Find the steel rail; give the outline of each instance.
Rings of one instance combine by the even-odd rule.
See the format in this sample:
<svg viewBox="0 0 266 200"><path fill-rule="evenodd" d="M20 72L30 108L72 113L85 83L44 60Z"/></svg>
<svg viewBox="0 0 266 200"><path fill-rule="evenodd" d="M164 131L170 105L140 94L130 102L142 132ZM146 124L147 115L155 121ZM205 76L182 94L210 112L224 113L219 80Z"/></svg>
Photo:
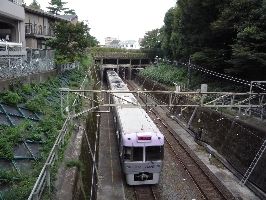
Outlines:
<svg viewBox="0 0 266 200"><path fill-rule="evenodd" d="M199 94L197 95L211 94L230 95L237 95L241 96L246 95L266 95L266 93L261 93L247 92L243 93L225 92L178 92L174 91L156 90L132 90L128 91L114 90L95 90L79 89L61 88L58 89L62 92L83 92L102 93L141 93L154 93L171 94L190 95Z"/></svg>
<svg viewBox="0 0 266 200"><path fill-rule="evenodd" d="M157 200L157 198L152 188L152 186L148 186L147 185L143 186L134 186L134 190L135 196L137 200Z"/></svg>
<svg viewBox="0 0 266 200"><path fill-rule="evenodd" d="M186 170L188 174L192 179L196 186L204 197L207 199L213 199L213 197L217 197L217 194L222 199L226 199L233 198L231 197L233 196L226 191L224 194L224 190L227 190L222 184L218 182L213 180L213 176L208 172L207 174L206 171L206 166L204 170L202 166L203 165L201 165L196 157L197 156L192 156L192 152L189 152L188 148L187 148L177 138L176 134L174 134L174 130L171 129L161 118L158 112L154 110L151 110L151 111L155 117L155 120L159 121L159 123L163 125L159 128L162 128L166 130L162 132L165 134L165 139L167 143L170 147L175 156ZM212 192L205 188L206 186L207 188L206 181L203 186L204 181L198 177L204 175L207 182L209 181L210 186L216 189L217 193L209 194ZM203 173L198 174L194 172L193 172L192 168L191 163L187 164L186 162L190 162L187 160L190 159L196 168L200 170ZM184 161L182 160L180 154L177 153L176 148L179 148L180 151L184 151L181 154L186 156L188 158L182 158L186 160ZM173 139L170 140L176 144L173 146L170 141L169 136L169 134ZM155 101L156 100L150 98L149 100L151 101ZM143 98L145 97L140 97L141 100L144 101ZM168 136L166 136L166 131L167 131L168 132ZM130 86L133 87L135 86ZM216 191L211 191L214 192Z"/></svg>

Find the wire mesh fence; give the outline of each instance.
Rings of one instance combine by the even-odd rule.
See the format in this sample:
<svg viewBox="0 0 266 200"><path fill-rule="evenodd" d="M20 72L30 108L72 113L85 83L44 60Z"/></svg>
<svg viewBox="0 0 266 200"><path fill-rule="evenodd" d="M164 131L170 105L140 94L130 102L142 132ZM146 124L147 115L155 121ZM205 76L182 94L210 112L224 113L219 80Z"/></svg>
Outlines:
<svg viewBox="0 0 266 200"><path fill-rule="evenodd" d="M10 56L10 54L4 55L5 56L0 56L0 79L7 79L14 78L27 75L51 70L55 69L54 56L54 51L52 50L45 50L27 49L27 52L26 57L22 55Z"/></svg>
<svg viewBox="0 0 266 200"><path fill-rule="evenodd" d="M45 72L57 69L62 72L68 70L73 69L79 67L79 62L68 63L57 65L56 65L54 61L54 57L55 51L53 50L28 49L27 49L26 54L26 56L22 55L12 55L12 51L8 51L8 53L0 56L0 79L4 79L2 80L8 79L15 78L23 76L26 76L30 74L34 74L38 73Z"/></svg>

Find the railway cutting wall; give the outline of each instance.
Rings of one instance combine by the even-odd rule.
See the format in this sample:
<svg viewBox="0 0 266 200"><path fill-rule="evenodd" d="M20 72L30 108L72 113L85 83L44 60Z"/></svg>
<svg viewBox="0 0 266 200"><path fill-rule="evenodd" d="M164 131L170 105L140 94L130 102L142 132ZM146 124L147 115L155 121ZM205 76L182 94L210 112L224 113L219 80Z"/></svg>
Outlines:
<svg viewBox="0 0 266 200"><path fill-rule="evenodd" d="M202 141L213 147L218 153L222 155L231 166L235 169L237 174L241 174L243 175L248 168L266 137L266 130L261 127L247 123L244 121L235 118L222 112L216 111L212 109L202 108L198 108L192 122L191 126L192 132L199 132L200 128L202 131ZM266 194L266 175L265 171L266 167L266 153L264 153L250 177L249 180ZM170 90L165 86L158 84L151 80L146 79L140 76L136 76L135 80L147 90ZM172 112L183 121L188 122L195 108L191 107L186 108L181 113L181 107L176 107ZM176 99L174 103L183 104L188 104L192 101L185 96L181 96ZM161 95L156 97L164 102L168 102L168 96Z"/></svg>

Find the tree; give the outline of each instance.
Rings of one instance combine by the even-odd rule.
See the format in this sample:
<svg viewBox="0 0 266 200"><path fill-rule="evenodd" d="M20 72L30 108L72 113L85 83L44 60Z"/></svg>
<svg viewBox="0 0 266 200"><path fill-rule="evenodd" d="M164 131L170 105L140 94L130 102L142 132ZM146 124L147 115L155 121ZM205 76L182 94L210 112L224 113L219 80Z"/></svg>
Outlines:
<svg viewBox="0 0 266 200"><path fill-rule="evenodd" d="M163 32L162 41L162 47L165 52L166 52L167 56L167 57L172 58L172 53L171 49L170 44L171 35L173 31L174 15L174 9L176 8L170 8L165 15L164 20Z"/></svg>
<svg viewBox="0 0 266 200"><path fill-rule="evenodd" d="M195 63L219 72L226 73L233 73L243 78L255 80L265 79L266 69L266 1L264 0L178 0L176 6L168 10L164 18L164 24L158 36L154 35L152 31L145 35L143 46L147 48L161 48L168 58L177 60L181 59L186 61L190 58ZM155 44L158 39L160 41L160 45Z"/></svg>
<svg viewBox="0 0 266 200"><path fill-rule="evenodd" d="M163 51L161 47L161 45L162 37L161 39L162 33L162 29L154 29L154 30L146 32L144 37L140 44L141 48L147 50L147 54L148 53L152 56L156 56L163 57L164 55Z"/></svg>
<svg viewBox="0 0 266 200"><path fill-rule="evenodd" d="M263 80L265 79L266 67L266 51L265 53L266 45L266 22L266 1L258 0L233 0L228 2L220 14L219 18L214 24L216 29L222 29L227 32L231 31L231 56L227 61L233 66L227 69L229 72L240 75L244 78L256 80L262 79Z"/></svg>
<svg viewBox="0 0 266 200"><path fill-rule="evenodd" d="M142 48L147 49L156 49L161 47L160 34L160 29L154 29L154 30L146 32L144 38L141 43L142 44L140 44Z"/></svg>
<svg viewBox="0 0 266 200"><path fill-rule="evenodd" d="M65 13L63 14L68 15L76 15L76 13L74 9L70 9L63 12Z"/></svg>
<svg viewBox="0 0 266 200"><path fill-rule="evenodd" d="M50 39L47 43L47 45L56 50L56 62L59 63L64 63L73 62L77 60L83 56L86 52L87 47L97 46L98 42L94 37L90 35L88 26L82 22L78 22L75 24L70 23L66 22L59 22L54 25L53 29L55 34L55 38L54 39Z"/></svg>
<svg viewBox="0 0 266 200"><path fill-rule="evenodd" d="M33 0L33 2L28 6L34 9L40 10L41 9L40 4L36 1L38 0Z"/></svg>
<svg viewBox="0 0 266 200"><path fill-rule="evenodd" d="M75 14L75 11L72 9L66 8L64 7L67 2L63 2L62 0L51 0L51 2L49 2L50 6L48 7L47 8L49 13L56 15L58 15L62 14L63 11L64 13L65 14Z"/></svg>

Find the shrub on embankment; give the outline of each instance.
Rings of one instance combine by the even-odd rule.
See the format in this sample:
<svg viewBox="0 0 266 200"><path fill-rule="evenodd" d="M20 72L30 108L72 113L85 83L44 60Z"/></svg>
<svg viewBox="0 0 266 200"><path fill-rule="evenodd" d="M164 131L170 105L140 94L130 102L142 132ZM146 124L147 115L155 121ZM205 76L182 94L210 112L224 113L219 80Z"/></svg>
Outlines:
<svg viewBox="0 0 266 200"><path fill-rule="evenodd" d="M195 117L193 119L191 129L196 132L201 128L203 129L202 134L202 139L216 150L239 172L243 174L245 173L251 163L266 137L266 129L257 125L251 125L240 119L237 119L222 112L204 108L199 108L196 113ZM250 180L266 193L266 176L265 172L266 162L266 154L264 153L257 165L249 180ZM163 86L154 82L154 79L158 82L157 76L163 76L162 71L156 76L152 75L149 76L146 69L141 72L141 76L136 79L142 86L148 90L154 89L157 90L169 90L168 86ZM187 123L192 115L194 108L186 108L181 111L181 107L176 107L173 112L177 116L178 116ZM174 103L183 104L192 104L191 99L183 96L179 96ZM167 96L161 95L159 98L163 101L168 102ZM153 79L153 80L145 78L148 76Z"/></svg>
<svg viewBox="0 0 266 200"><path fill-rule="evenodd" d="M185 83L187 76L187 74L184 68L178 68L164 64L160 64L146 68L140 72L141 75L147 77L164 84L171 85L173 86L174 84L172 83Z"/></svg>
<svg viewBox="0 0 266 200"><path fill-rule="evenodd" d="M6 163L14 163L14 147L20 142L28 140L39 143L40 145L37 160L32 159L28 161L31 163L30 169L24 170L17 170L13 167L6 170L1 167L0 172L0 198L7 199L27 199L48 155L54 143L59 131L62 127L64 120L61 115L60 108L60 100L59 87L71 87L71 85L79 85L85 76L87 69L87 64L92 63L88 58L81 61L82 65L79 69L73 69L50 79L44 83L26 84L22 86L19 83L14 85L12 91L0 93L0 102L14 106L15 102L19 102L30 110L38 112L42 119L38 122L34 122L26 120L17 126L0 126L0 158ZM14 102L13 97L19 96L22 100ZM70 102L74 99L70 96ZM8 99L9 96L12 100Z"/></svg>

